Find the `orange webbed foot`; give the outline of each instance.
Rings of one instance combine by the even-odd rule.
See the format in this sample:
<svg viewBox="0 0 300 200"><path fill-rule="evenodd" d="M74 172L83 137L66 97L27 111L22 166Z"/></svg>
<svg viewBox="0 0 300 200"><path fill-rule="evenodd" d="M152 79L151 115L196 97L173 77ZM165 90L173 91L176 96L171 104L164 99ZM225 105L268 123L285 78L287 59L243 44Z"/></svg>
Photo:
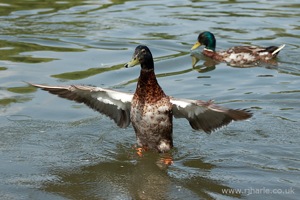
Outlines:
<svg viewBox="0 0 300 200"><path fill-rule="evenodd" d="M136 149L135 147L136 153L137 153L139 157L143 157L143 152L147 151L147 147L137 147Z"/></svg>

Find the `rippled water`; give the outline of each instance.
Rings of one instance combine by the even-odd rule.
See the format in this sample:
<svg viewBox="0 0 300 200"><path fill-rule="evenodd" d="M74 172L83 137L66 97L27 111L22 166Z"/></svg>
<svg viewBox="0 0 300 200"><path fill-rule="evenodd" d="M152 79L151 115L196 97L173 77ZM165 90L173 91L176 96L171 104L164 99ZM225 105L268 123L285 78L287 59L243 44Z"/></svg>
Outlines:
<svg viewBox="0 0 300 200"><path fill-rule="evenodd" d="M74 0L70 1L2 0L0 6L0 176L0 199L232 199L297 199L300 193L299 168L300 161L299 108L300 91L299 87L300 63L299 52L300 40L299 11L300 5L298 1L164 1L86 1ZM53 85L88 84L130 92L135 90L139 67L124 70L123 65L131 58L134 48L139 44L147 44L153 53L159 82L167 94L178 97L205 100L214 99L217 103L234 108L249 108L255 115L249 120L232 124L210 135L192 130L186 120L174 119L174 138L175 148L172 154L175 163L168 167L161 166L158 162L162 156L148 151L141 159L134 152L135 136L132 127L120 129L110 120L80 104L68 101L27 86L23 81ZM199 61L193 68L189 50L200 32L207 29L216 35L218 49L225 49L235 45L260 45L265 46L287 44L279 55L277 65L246 68L234 68L222 63L207 68L207 59L198 54Z"/></svg>

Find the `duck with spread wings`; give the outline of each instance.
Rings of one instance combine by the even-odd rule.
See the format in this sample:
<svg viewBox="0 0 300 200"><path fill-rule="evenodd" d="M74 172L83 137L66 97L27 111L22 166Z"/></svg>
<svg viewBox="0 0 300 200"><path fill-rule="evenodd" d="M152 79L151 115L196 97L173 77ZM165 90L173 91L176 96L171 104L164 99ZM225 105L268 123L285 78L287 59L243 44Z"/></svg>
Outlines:
<svg viewBox="0 0 300 200"><path fill-rule="evenodd" d="M147 46L140 45L136 47L132 60L125 65L125 67L131 67L140 64L141 68L136 90L134 94L96 87L80 85L60 86L51 86L29 83L33 86L37 87L63 98L86 104L89 107L113 119L119 127L124 128L132 124L135 131L138 145L146 149L151 149L160 152L168 152L173 146L173 139L172 135L173 129L173 116L176 118L186 118L189 122L192 128L196 130L202 130L208 133L228 124L232 121L244 120L249 118L253 115L247 110L239 110L226 108L215 104L211 101L192 100L176 98L166 95L158 83L154 71L154 62L151 52Z"/></svg>

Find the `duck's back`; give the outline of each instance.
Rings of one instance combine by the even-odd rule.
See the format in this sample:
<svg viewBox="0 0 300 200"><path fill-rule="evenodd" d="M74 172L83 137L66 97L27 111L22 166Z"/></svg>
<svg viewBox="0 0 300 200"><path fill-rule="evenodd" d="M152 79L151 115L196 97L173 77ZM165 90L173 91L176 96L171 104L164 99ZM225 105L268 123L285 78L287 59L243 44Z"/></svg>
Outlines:
<svg viewBox="0 0 300 200"><path fill-rule="evenodd" d="M251 64L255 65L255 63L258 63L262 61L265 62L272 62L269 60L272 60L284 46L282 47L278 47L272 46L265 48L266 47L252 46L234 46L236 47L232 47L227 50L215 52L210 52L208 51L204 53L206 56L211 57L215 60L219 61L223 61L232 65L242 65L240 66Z"/></svg>

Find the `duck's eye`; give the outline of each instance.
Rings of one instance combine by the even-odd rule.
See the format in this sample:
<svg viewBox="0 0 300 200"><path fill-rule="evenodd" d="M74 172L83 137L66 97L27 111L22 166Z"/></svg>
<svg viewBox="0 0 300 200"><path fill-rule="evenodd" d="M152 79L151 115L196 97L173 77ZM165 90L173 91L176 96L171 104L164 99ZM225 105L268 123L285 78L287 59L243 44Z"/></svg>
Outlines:
<svg viewBox="0 0 300 200"><path fill-rule="evenodd" d="M142 49L141 52L144 53L147 51L144 49Z"/></svg>

